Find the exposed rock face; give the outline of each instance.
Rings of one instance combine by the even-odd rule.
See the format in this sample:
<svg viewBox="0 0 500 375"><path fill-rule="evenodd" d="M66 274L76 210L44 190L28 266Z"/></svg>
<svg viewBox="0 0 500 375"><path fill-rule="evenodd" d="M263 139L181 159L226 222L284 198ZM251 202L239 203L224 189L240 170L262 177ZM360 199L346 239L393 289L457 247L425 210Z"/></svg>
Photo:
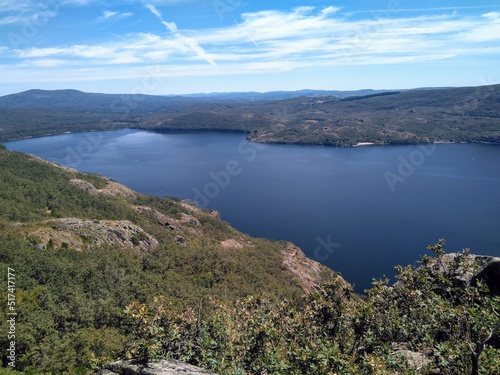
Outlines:
<svg viewBox="0 0 500 375"><path fill-rule="evenodd" d="M41 250L48 248L49 243L53 246L57 248L63 248L65 247L80 251L84 248L84 245L81 237L74 233L67 231L55 231L50 228L41 228L36 231L29 234L36 237L40 241L36 247Z"/></svg>
<svg viewBox="0 0 500 375"><path fill-rule="evenodd" d="M302 250L291 243L287 243L281 252L283 259L283 263L291 273L299 279L303 289L307 292L313 292L319 284L324 281L322 274L332 274L331 270L317 262L306 257Z"/></svg>
<svg viewBox="0 0 500 375"><path fill-rule="evenodd" d="M435 264L434 267L435 271L447 274L457 286L462 286L472 282L472 284L477 280L481 280L487 284L490 290L490 293L494 295L500 295L500 257L485 256L470 254L466 255L453 253L443 255L443 265ZM457 257L464 257L464 266L456 268L454 265ZM476 262L477 268L473 269Z"/></svg>
<svg viewBox="0 0 500 375"><path fill-rule="evenodd" d="M181 223L196 227L198 227L201 225L198 219L191 215L183 213L181 213L181 216L179 220Z"/></svg>
<svg viewBox="0 0 500 375"><path fill-rule="evenodd" d="M98 221L88 220L84 220L76 218L64 218L55 220L56 224L54 225L53 229L59 232L69 233L73 233L95 245L109 245L127 247L133 248L136 247L143 251L147 251L158 245L158 241L138 226L126 220L117 221L109 220L102 220Z"/></svg>
<svg viewBox="0 0 500 375"><path fill-rule="evenodd" d="M137 198L136 193L132 190L123 185L111 180L106 179L106 187L102 189L98 189L90 183L86 181L79 179L70 179L69 183L74 186L83 190L91 194L95 194L99 193L112 196L121 196L127 198Z"/></svg>
<svg viewBox="0 0 500 375"><path fill-rule="evenodd" d="M236 240L234 239L227 239L229 240L222 241L220 244L221 247L225 249L242 249L244 246Z"/></svg>
<svg viewBox="0 0 500 375"><path fill-rule="evenodd" d="M102 371L100 375L114 375L118 374L123 375L181 375L179 374L188 375L216 375L216 374L202 369L198 367L174 360L165 360L155 363L149 363L147 366L134 364L130 361L121 361L112 363L106 366L106 370Z"/></svg>
<svg viewBox="0 0 500 375"><path fill-rule="evenodd" d="M195 203L190 202L186 200L183 201L178 203L180 206L186 209L195 213L200 213L203 211L198 207L197 207Z"/></svg>
<svg viewBox="0 0 500 375"><path fill-rule="evenodd" d="M109 180L106 181L106 186L104 189L100 189L99 192L103 194L114 196L122 196L126 198L136 198L137 196L135 192L127 187L123 185L113 181Z"/></svg>
<svg viewBox="0 0 500 375"><path fill-rule="evenodd" d="M175 225L175 219L172 218L155 210L148 206L136 206L135 209L141 214L146 215L150 215L161 225L167 227L172 230L176 230L178 229Z"/></svg>
<svg viewBox="0 0 500 375"><path fill-rule="evenodd" d="M70 179L69 183L71 185L81 189L82 190L88 192L89 194L96 195L98 194L98 189L97 189L90 183L86 181L79 179Z"/></svg>
<svg viewBox="0 0 500 375"><path fill-rule="evenodd" d="M394 350L394 353L403 356L407 361L410 367L416 370L420 370L432 363L432 361L428 355L424 353L416 352L407 349L406 345L403 343L391 343L391 349Z"/></svg>
<svg viewBox="0 0 500 375"><path fill-rule="evenodd" d="M210 216L215 218L220 219L220 213L216 210L212 209L211 211L210 209Z"/></svg>

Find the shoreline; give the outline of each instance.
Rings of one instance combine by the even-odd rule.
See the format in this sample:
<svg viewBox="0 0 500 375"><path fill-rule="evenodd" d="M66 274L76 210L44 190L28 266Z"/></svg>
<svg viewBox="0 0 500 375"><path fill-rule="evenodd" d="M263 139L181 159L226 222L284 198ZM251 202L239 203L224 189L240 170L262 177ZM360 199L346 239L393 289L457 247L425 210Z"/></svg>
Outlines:
<svg viewBox="0 0 500 375"><path fill-rule="evenodd" d="M369 146L376 145L375 143L371 142L358 142L357 144L352 147L360 147Z"/></svg>
<svg viewBox="0 0 500 375"><path fill-rule="evenodd" d="M430 142L418 142L414 143L396 142L385 142L379 143L366 141L344 146L329 144L296 142L278 141L263 142L250 139L248 138L249 132L237 130L217 130L195 129L155 129L136 127L125 127L121 128L101 129L94 129L83 131L73 131L65 129L60 132L50 133L43 135L25 135L18 138L14 138L2 141L0 139L0 144L31 139L50 137L61 135L116 131L125 130L132 130L174 134L177 133L232 133L242 133L247 134L246 140L252 143L256 143L266 145L278 144L285 145L308 146L339 147L337 148L352 148L374 146L409 146L435 144L473 144L496 145L500 145L500 142L470 141L465 141L457 142L438 140Z"/></svg>

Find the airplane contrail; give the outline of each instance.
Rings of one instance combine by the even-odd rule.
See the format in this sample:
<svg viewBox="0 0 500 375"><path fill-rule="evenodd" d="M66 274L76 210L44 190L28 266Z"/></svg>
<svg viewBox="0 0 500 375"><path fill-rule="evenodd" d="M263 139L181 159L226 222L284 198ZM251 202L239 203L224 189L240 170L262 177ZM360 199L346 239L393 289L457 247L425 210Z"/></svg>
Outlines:
<svg viewBox="0 0 500 375"><path fill-rule="evenodd" d="M175 37L181 41L196 53L197 57L198 56L212 65L216 65L216 63L204 49L199 45L195 39L186 37L178 32L176 24L173 22L168 22L164 20L162 14L158 11L156 7L150 4L143 4L150 12L157 17L161 22Z"/></svg>

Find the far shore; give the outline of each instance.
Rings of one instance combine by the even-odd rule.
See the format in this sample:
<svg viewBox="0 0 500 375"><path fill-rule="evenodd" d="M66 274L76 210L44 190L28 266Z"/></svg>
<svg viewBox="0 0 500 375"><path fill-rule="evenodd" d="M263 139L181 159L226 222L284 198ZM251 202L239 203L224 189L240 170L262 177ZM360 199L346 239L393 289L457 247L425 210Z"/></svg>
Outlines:
<svg viewBox="0 0 500 375"><path fill-rule="evenodd" d="M358 143L352 147L364 146L368 146L375 145L375 143L371 142L360 142Z"/></svg>

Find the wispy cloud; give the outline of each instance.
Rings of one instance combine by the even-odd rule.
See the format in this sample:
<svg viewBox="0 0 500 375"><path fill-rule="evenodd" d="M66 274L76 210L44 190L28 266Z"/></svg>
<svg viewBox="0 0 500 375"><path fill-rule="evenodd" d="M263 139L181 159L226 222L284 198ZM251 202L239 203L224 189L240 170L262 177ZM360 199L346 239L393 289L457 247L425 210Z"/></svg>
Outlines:
<svg viewBox="0 0 500 375"><path fill-rule="evenodd" d="M101 22L110 21L108 20L116 21L119 19L127 18L133 16L133 12L128 12L108 11L103 11L103 14L99 17L97 18L96 22L101 23Z"/></svg>
<svg viewBox="0 0 500 375"><path fill-rule="evenodd" d="M44 20L56 16L59 8L59 3L52 4L49 6L43 3L36 2L32 0L22 0L16 1L0 0L0 25L20 24L24 25L29 24L37 24L45 22Z"/></svg>
<svg viewBox="0 0 500 375"><path fill-rule="evenodd" d="M101 16L96 20L99 22L105 21L106 20L119 14L119 12L108 11L104 11L102 16Z"/></svg>
<svg viewBox="0 0 500 375"><path fill-rule="evenodd" d="M31 59L23 63L23 66L30 67L51 68L56 68L68 65L66 60L56 59Z"/></svg>
<svg viewBox="0 0 500 375"><path fill-rule="evenodd" d="M165 53L158 57L162 60L174 56L176 51L182 50L183 45L179 41L173 40L164 40L155 35L142 33L127 36L122 40L118 42L98 45L76 45L61 47L37 48L19 49L14 51L14 54L25 61L28 59L46 59L55 58L72 60L76 60L82 63L82 65L95 64L124 64L145 62L149 53L157 51L164 51Z"/></svg>
<svg viewBox="0 0 500 375"><path fill-rule="evenodd" d="M499 5L483 5L461 6L443 6L420 8L406 8L402 7L400 3L395 3L394 11L399 13L404 12L419 12L417 13L426 12L435 12L448 11L469 10L480 9L497 8ZM383 9L378 9L364 10L350 11L349 14L375 13L388 13L388 9L387 8Z"/></svg>
<svg viewBox="0 0 500 375"><path fill-rule="evenodd" d="M192 37L186 37L177 31L177 27L175 23L171 22L166 22L163 18L162 14L151 4L145 4L146 8L150 10L152 14L156 16L167 29L172 33L175 38L183 43L187 46L193 51L202 59L207 61L212 65L216 65L214 60L197 42L196 38Z"/></svg>
<svg viewBox="0 0 500 375"><path fill-rule="evenodd" d="M19 12L23 11L28 10L34 5L32 0L21 0L17 1L5 0L0 0L0 13L9 12Z"/></svg>
<svg viewBox="0 0 500 375"><path fill-rule="evenodd" d="M94 45L77 45L9 50L0 50L0 54L19 59L19 65L12 66L13 71L32 61L33 66L50 68L62 65L60 61L67 61L69 66L64 76L77 75L93 70L92 77L112 77L119 73L126 77L134 76L140 72L139 66L158 65L165 76L195 75L225 75L332 66L422 63L475 55L491 55L500 53L500 12L490 12L475 16L460 16L456 14L438 14L407 17L397 14L391 17L356 19L343 15L340 8L330 6L322 9L311 7L300 7L287 12L271 10L241 14L241 21L229 26L216 28L179 31L175 22L166 22L161 13L151 2L146 7L169 32L168 36L149 33L136 33L123 36L120 40ZM106 10L101 17L102 21L114 19L127 14ZM112 72L106 67L117 65ZM79 66L80 70L70 70L75 66ZM211 64L200 64L200 59ZM100 75L97 71L107 72Z"/></svg>

